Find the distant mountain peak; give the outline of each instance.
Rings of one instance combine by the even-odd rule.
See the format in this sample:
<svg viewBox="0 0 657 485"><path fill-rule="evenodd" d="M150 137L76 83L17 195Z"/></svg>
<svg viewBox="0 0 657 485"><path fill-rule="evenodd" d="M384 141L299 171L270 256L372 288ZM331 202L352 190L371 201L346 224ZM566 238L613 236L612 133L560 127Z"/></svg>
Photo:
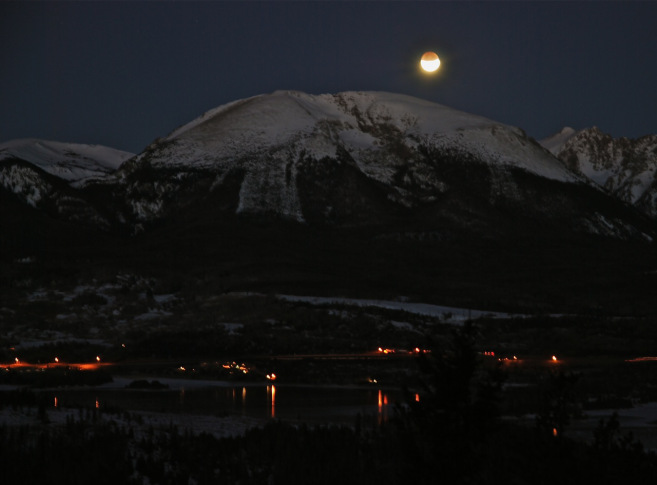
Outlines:
<svg viewBox="0 0 657 485"><path fill-rule="evenodd" d="M103 177L116 171L121 164L133 156L135 154L100 145L68 143L29 138L9 141L0 144L0 160L17 159L31 164L50 174L62 179L70 183L77 183L93 177Z"/></svg>
<svg viewBox="0 0 657 485"><path fill-rule="evenodd" d="M567 126L564 127L558 132L551 136L546 138L539 141L539 143L554 155L557 155L563 146L567 141L578 133L578 131L571 127Z"/></svg>
<svg viewBox="0 0 657 485"><path fill-rule="evenodd" d="M595 126L573 133L566 137L555 136L541 142L547 148L558 157L572 170L583 175L624 202L631 204L653 218L657 218L657 135L650 135L635 139L623 137L615 138Z"/></svg>

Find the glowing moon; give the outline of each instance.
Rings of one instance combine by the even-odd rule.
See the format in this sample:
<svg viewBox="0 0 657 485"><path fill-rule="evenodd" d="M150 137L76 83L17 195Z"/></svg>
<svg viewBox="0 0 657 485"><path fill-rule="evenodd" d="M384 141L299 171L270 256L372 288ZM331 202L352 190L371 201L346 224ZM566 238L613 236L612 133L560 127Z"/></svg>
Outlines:
<svg viewBox="0 0 657 485"><path fill-rule="evenodd" d="M441 62L438 56L435 52L430 51L424 53L420 61L421 68L425 71L430 73L436 71L440 66Z"/></svg>

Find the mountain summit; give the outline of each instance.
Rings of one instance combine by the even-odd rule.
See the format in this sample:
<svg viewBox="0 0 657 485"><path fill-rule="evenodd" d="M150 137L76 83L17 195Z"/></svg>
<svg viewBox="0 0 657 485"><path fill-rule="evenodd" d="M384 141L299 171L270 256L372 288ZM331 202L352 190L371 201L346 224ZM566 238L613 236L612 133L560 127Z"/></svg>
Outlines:
<svg viewBox="0 0 657 485"><path fill-rule="evenodd" d="M557 233L598 234L623 238L646 234L646 228L607 197L586 179L517 128L409 96L380 92L349 92L316 96L298 92L280 91L233 102L214 109L151 144L146 150L120 167L114 178L124 204L120 218L146 224L188 211L215 209L212 218L221 214L264 215L311 224L387 226L389 231L395 225L413 226L412 231L444 234L469 230L490 237L510 231L545 230Z"/></svg>
<svg viewBox="0 0 657 485"><path fill-rule="evenodd" d="M206 170L217 174L216 184L220 184L222 178L239 170L243 175L239 190L238 213L272 212L301 222L309 218L303 207L303 180L316 170L321 178L321 171L347 164L348 170L380 186L391 200L410 207L434 199L446 188L429 160L435 154L465 157L501 169L518 168L543 177L564 182L575 182L579 179L558 160L546 153L520 130L483 118L408 96L377 92L353 92L315 96L298 92L281 91L238 101L217 108L179 128L135 159L134 164L147 163L155 169Z"/></svg>
<svg viewBox="0 0 657 485"><path fill-rule="evenodd" d="M316 159L335 158L340 150L347 151L364 173L385 183L391 182L384 173L395 169L398 165L413 162L406 155L421 146L441 148L458 145L464 150L488 162L519 167L549 178L572 181L574 177L557 161L544 155L519 129L413 97L382 92L352 92L315 96L295 91L279 91L269 95L262 95L221 106L174 131L166 140L181 146L179 157L163 163L208 164L222 165L241 158L269 153L286 158L304 156ZM395 146L398 150L406 148L402 154L389 153Z"/></svg>

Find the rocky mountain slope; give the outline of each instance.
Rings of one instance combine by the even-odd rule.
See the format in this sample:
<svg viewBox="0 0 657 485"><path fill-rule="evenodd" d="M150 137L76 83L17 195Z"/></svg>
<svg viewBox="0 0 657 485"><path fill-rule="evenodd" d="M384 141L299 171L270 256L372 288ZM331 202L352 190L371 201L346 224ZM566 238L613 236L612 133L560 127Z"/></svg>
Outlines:
<svg viewBox="0 0 657 485"><path fill-rule="evenodd" d="M619 199L633 205L652 218L657 219L657 135L648 135L637 139L615 138L595 127L575 132L572 128L565 128L559 133L541 142L547 149L561 160L575 173L583 175Z"/></svg>
<svg viewBox="0 0 657 485"><path fill-rule="evenodd" d="M31 207L44 211L50 215L67 220L109 228L111 223L81 189L90 181L104 178L114 173L123 162L130 158L133 154L102 146L65 143L33 139L21 139L0 144L0 187L13 194L18 201Z"/></svg>

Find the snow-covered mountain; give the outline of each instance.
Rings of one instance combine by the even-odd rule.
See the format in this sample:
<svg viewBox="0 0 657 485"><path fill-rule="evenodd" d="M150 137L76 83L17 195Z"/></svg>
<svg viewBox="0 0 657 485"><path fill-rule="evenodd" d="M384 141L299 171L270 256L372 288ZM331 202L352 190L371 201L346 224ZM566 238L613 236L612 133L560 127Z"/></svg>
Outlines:
<svg viewBox="0 0 657 485"><path fill-rule="evenodd" d="M110 224L106 217L102 216L79 189L91 180L104 178L114 173L123 162L130 158L133 154L102 146L55 142L35 139L20 139L0 144L0 186L31 207L45 210L63 219L106 227Z"/></svg>
<svg viewBox="0 0 657 485"><path fill-rule="evenodd" d="M566 164L572 171L583 175L618 198L636 207L653 218L657 218L657 135L649 135L637 139L615 138L595 127L578 131L565 127L560 133L541 141L542 145Z"/></svg>
<svg viewBox="0 0 657 485"><path fill-rule="evenodd" d="M636 218L636 214L592 185L587 171L574 169L570 161L557 158L520 129L410 96L381 92L347 92L336 94L313 95L292 91L279 91L232 102L214 109L157 140L136 156L103 147L25 140L0 145L0 185L31 206L69 220L86 220L94 226L144 228L174 220L183 225L192 220L219 220L240 215L271 218L305 224L344 227L378 226L383 237L442 238L464 233L493 238L513 233L592 234L621 238L650 239L654 229ZM553 150L578 138L568 129L547 145Z"/></svg>
<svg viewBox="0 0 657 485"><path fill-rule="evenodd" d="M382 92L347 92L334 95L313 95L290 91L280 91L234 102L214 109L171 133L165 140L177 146L172 156L153 159L153 164L176 164L224 167L238 159L266 154L286 159L304 156L316 159L335 158L339 150L345 150L365 174L384 183L391 184L391 176L400 164L407 164L410 160L400 154L390 154L390 148L405 149L408 154L422 146L441 149L458 145L462 150L490 163L519 167L545 177L565 181L575 181L573 175L551 157L545 156L519 129L413 97Z"/></svg>
<svg viewBox="0 0 657 485"><path fill-rule="evenodd" d="M13 159L27 162L50 174L62 179L74 185L78 185L93 177L103 177L116 171L121 164L133 156L134 154L99 145L65 143L35 139L19 139L0 144L0 162Z"/></svg>
<svg viewBox="0 0 657 485"><path fill-rule="evenodd" d="M320 178L328 176L322 172L340 167L360 179L376 183L389 201L409 207L434 201L447 189L436 158L463 158L495 169L500 173L512 169L519 169L552 180L575 183L581 181L558 160L547 153L519 129L408 96L376 92L352 92L315 96L297 92L282 91L233 102L210 111L155 143L118 172L127 181L137 218L147 219L167 210L167 198L184 186L187 179L201 172L214 173L213 188L220 186L229 175L240 174L236 213L272 213L299 221L307 221L309 214L303 205L305 180L314 172ZM154 183L141 186L129 176L134 169L145 166L169 175L166 181L161 177ZM337 209L328 203L322 209L328 216Z"/></svg>
<svg viewBox="0 0 657 485"><path fill-rule="evenodd" d="M298 222L343 225L382 224L412 220L433 227L456 226L490 234L507 231L509 225L527 224L542 226L548 220L567 231L611 235L619 237L642 233L618 215L595 210L582 200L601 196L586 177L572 170L519 129L413 97L382 92L346 92L337 94L313 95L290 91L280 91L233 102L214 109L151 144L146 150L120 167L115 176L116 184L124 189L122 218L147 223L190 208L203 199L203 210L214 204L218 213L269 215Z"/></svg>
<svg viewBox="0 0 657 485"><path fill-rule="evenodd" d="M545 139L540 140L540 144L553 154L557 157L559 152L568 140L577 134L577 130L576 130L571 127L564 127L561 131Z"/></svg>

